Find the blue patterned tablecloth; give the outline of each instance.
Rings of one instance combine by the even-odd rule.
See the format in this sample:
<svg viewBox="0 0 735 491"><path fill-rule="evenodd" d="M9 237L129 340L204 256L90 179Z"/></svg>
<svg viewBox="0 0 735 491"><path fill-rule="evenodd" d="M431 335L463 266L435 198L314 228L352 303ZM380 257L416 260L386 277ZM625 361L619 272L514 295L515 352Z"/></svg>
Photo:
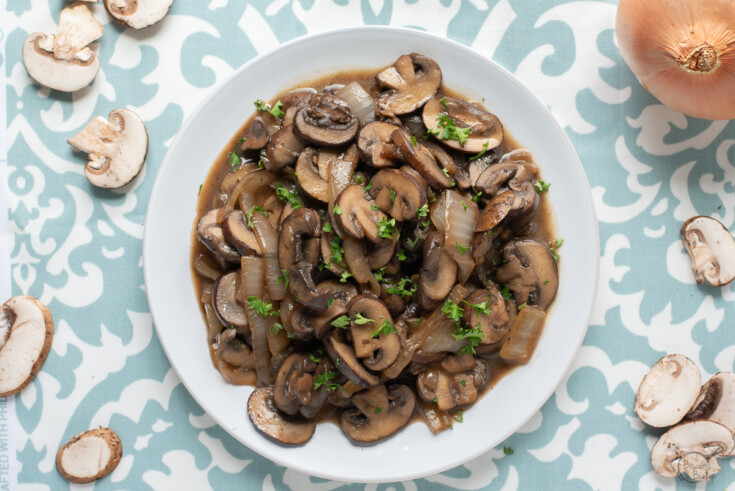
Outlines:
<svg viewBox="0 0 735 491"><path fill-rule="evenodd" d="M62 0L7 0L3 34L8 160L0 190L9 206L9 231L0 226L0 239L10 243L0 264L12 266L8 274L0 266L0 294L12 281L12 293L38 296L53 312L57 330L50 356L38 378L14 400L17 422L8 430L13 401L0 399L0 489L5 489L15 466L20 490L66 489L54 466L55 452L70 436L97 425L110 425L121 435L126 453L114 474L96 484L97 489L404 489L690 489L689 482L659 479L651 470L648 451L660 433L643 426L631 410L635 390L646 369L664 354L680 351L699 363L704 376L735 369L735 291L696 285L678 235L681 223L695 213L717 217L731 229L735 220L735 123L695 120L665 108L641 87L622 60L614 40L615 1L511 0L310 0L292 1L178 0L161 24L143 31L126 30L111 22L99 4L93 10L106 29L98 45L102 69L93 85L72 95L51 92L30 82L19 56L24 39L34 31L54 32ZM413 27L462 42L510 70L546 103L574 143L590 180L601 231L601 272L598 295L587 337L568 376L540 412L504 443L515 452L505 456L501 446L458 468L420 480L382 485L347 485L315 479L276 465L247 449L218 427L191 398L170 366L155 336L143 286L141 247L145 206L161 159L182 122L212 86L248 60L292 38L319 31L362 24L384 24ZM125 193L94 189L83 176L84 159L65 143L93 117L119 107L130 107L145 120L151 139L144 175ZM708 489L735 488L735 461L727 459ZM3 447L14 430L18 464L6 467Z"/></svg>

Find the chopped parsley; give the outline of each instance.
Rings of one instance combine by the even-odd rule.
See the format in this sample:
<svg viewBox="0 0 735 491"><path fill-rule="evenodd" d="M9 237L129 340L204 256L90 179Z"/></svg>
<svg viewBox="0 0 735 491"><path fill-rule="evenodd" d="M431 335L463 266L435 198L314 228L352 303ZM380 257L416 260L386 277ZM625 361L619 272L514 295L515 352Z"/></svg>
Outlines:
<svg viewBox="0 0 735 491"><path fill-rule="evenodd" d="M468 246L464 246L460 244L457 242L455 242L456 245L459 250L461 255L465 255L465 253L471 248Z"/></svg>
<svg viewBox="0 0 735 491"><path fill-rule="evenodd" d="M371 334L371 337L377 337L381 334L386 336L392 333L397 333L397 331L393 324L388 321L388 319L384 319L383 324L376 331Z"/></svg>
<svg viewBox="0 0 735 491"><path fill-rule="evenodd" d="M329 298L331 299L328 299L327 303L328 307L331 307L334 301L334 298Z"/></svg>
<svg viewBox="0 0 735 491"><path fill-rule="evenodd" d="M203 184L200 184L198 192L198 195L202 194L201 193L201 189L202 191Z"/></svg>
<svg viewBox="0 0 735 491"><path fill-rule="evenodd" d="M341 244L341 240L336 234L330 243L330 248L331 252L330 261L333 261L339 265L346 267L344 262L343 255L345 251Z"/></svg>
<svg viewBox="0 0 735 491"><path fill-rule="evenodd" d="M342 215L343 212L339 206L335 204L334 208L333 209L333 213L336 215Z"/></svg>
<svg viewBox="0 0 735 491"><path fill-rule="evenodd" d="M462 200L461 205L462 205L465 212L467 211L468 207L468 205L463 201Z"/></svg>
<svg viewBox="0 0 735 491"><path fill-rule="evenodd" d="M235 170L235 171L239 169L242 163L242 158L238 156L234 151L230 156L230 164L233 170Z"/></svg>
<svg viewBox="0 0 735 491"><path fill-rule="evenodd" d="M403 278L395 285L391 285L387 286L386 291L389 295L399 295L402 297L408 297L413 295L416 291L418 287L411 279L407 278Z"/></svg>
<svg viewBox="0 0 735 491"><path fill-rule="evenodd" d="M421 224L423 228L428 228L431 222L428 220L424 221L422 221Z"/></svg>
<svg viewBox="0 0 735 491"><path fill-rule="evenodd" d="M271 316L280 315L280 311L273 311L273 303L268 303L261 300L254 296L247 297L248 307L253 310L259 315L264 316Z"/></svg>
<svg viewBox="0 0 735 491"><path fill-rule="evenodd" d="M279 99L274 106L268 112L275 117L279 119L281 119L285 116L285 112L281 110L282 104L282 103Z"/></svg>
<svg viewBox="0 0 735 491"><path fill-rule="evenodd" d="M412 240L409 238L406 239L406 242L410 249L414 249L416 246L419 239L418 235L417 237L416 237Z"/></svg>
<svg viewBox="0 0 735 491"><path fill-rule="evenodd" d="M371 205L370 208L373 212L374 211L380 210L380 207L376 205Z"/></svg>
<svg viewBox="0 0 735 491"><path fill-rule="evenodd" d="M555 252L554 247L548 247L548 249L554 260L558 262L559 260L559 255Z"/></svg>
<svg viewBox="0 0 735 491"><path fill-rule="evenodd" d="M383 411L381 407L379 406L378 406L374 409L374 412L375 414L379 414Z"/></svg>
<svg viewBox="0 0 735 491"><path fill-rule="evenodd" d="M283 325L281 323L277 322L276 322L271 326L270 330L271 334L276 334L280 331L284 329Z"/></svg>
<svg viewBox="0 0 735 491"><path fill-rule="evenodd" d="M447 299L442 307L441 312L445 314L450 319L456 322L458 322L462 319L463 311L462 307L457 304L450 299Z"/></svg>
<svg viewBox="0 0 735 491"><path fill-rule="evenodd" d="M276 184L276 194L279 199L283 201L286 201L292 205L295 210L303 206L302 205L298 197L298 194L294 191L290 191L279 183L280 184Z"/></svg>
<svg viewBox="0 0 735 491"><path fill-rule="evenodd" d="M263 207L258 206L254 206L253 208L246 213L247 225L250 229L254 229L254 226L252 222L252 217L254 212L258 212L267 217L271 214L262 208Z"/></svg>
<svg viewBox="0 0 735 491"><path fill-rule="evenodd" d="M525 301L524 303L521 304L517 306L518 310L519 311L520 311L527 305Z"/></svg>
<svg viewBox="0 0 735 491"><path fill-rule="evenodd" d="M558 238L557 237L554 241L555 247L558 248L564 243L564 239Z"/></svg>
<svg viewBox="0 0 735 491"><path fill-rule="evenodd" d="M268 112L269 110L269 106L263 101L259 99L257 99L254 103L258 111L264 112Z"/></svg>
<svg viewBox="0 0 735 491"><path fill-rule="evenodd" d="M316 390L323 386L328 391L337 390L335 389L343 390L340 384L332 383L328 382L336 377L336 373L332 371L325 371L317 376L314 382L314 390Z"/></svg>
<svg viewBox="0 0 735 491"><path fill-rule="evenodd" d="M292 332L287 332L286 334L287 338L292 339L296 338L295 337L295 334Z"/></svg>
<svg viewBox="0 0 735 491"><path fill-rule="evenodd" d="M394 203L396 198L396 192L393 190L391 190L390 193L390 199L391 203Z"/></svg>
<svg viewBox="0 0 735 491"><path fill-rule="evenodd" d="M348 328L350 324L350 320L348 316L347 315L343 315L329 323L333 326L339 328L346 329Z"/></svg>
<svg viewBox="0 0 735 491"><path fill-rule="evenodd" d="M545 191L548 191L551 184L551 183L541 180L537 180L534 184L534 186L536 190L539 194Z"/></svg>
<svg viewBox="0 0 735 491"><path fill-rule="evenodd" d="M367 192L371 190L373 186L372 182L370 182L364 187L363 191L367 193Z"/></svg>
<svg viewBox="0 0 735 491"><path fill-rule="evenodd" d="M458 410L455 414L454 417L457 422L462 423L463 421L463 414L462 410Z"/></svg>
<svg viewBox="0 0 735 491"><path fill-rule="evenodd" d="M438 126L441 130L438 136L442 140L455 140L459 142L461 146L462 146L471 133L472 129L471 127L463 128L458 128L455 124L454 119L444 114L437 114Z"/></svg>
<svg viewBox="0 0 735 491"><path fill-rule="evenodd" d="M475 310L479 313L486 314L484 315L489 315L490 313L490 307L487 302L474 303L470 303L465 300L461 301L469 305Z"/></svg>
<svg viewBox="0 0 735 491"><path fill-rule="evenodd" d="M417 145L417 141L416 136L411 136L410 139L410 143L412 146L416 146Z"/></svg>
<svg viewBox="0 0 735 491"><path fill-rule="evenodd" d="M465 387L467 383L465 379L463 379L460 382L460 386L461 384L464 388Z"/></svg>
<svg viewBox="0 0 735 491"><path fill-rule="evenodd" d="M512 295L512 294L508 286L505 286L500 292L503 297L506 301L511 299Z"/></svg>
<svg viewBox="0 0 735 491"><path fill-rule="evenodd" d="M468 161L472 161L478 159L483 156L486 152L488 148L488 142L486 141L483 145L481 151L477 154L471 157L469 157Z"/></svg>
<svg viewBox="0 0 735 491"><path fill-rule="evenodd" d="M442 171L447 178L451 177L450 176L448 169L444 168L442 168Z"/></svg>
<svg viewBox="0 0 735 491"><path fill-rule="evenodd" d="M478 193L472 196L471 201L479 203L481 197L483 193L483 191L479 191Z"/></svg>
<svg viewBox="0 0 735 491"><path fill-rule="evenodd" d="M348 272L349 271L344 271L341 276L341 277L339 281L343 283L346 283L348 278L353 276L352 273Z"/></svg>
<svg viewBox="0 0 735 491"><path fill-rule="evenodd" d="M442 97L440 100L440 103L446 107L447 107L446 97Z"/></svg>
<svg viewBox="0 0 735 491"><path fill-rule="evenodd" d="M467 339L469 342L461 351L462 354L475 354L475 350L474 347L478 345L484 337L484 333L480 328L480 324L478 323L476 328L467 328L458 323L457 322L455 332L451 335L457 340Z"/></svg>
<svg viewBox="0 0 735 491"><path fill-rule="evenodd" d="M290 283L290 276L288 271L286 270L281 270L282 274L276 280L276 284L283 282L284 288L288 288L288 287Z"/></svg>
<svg viewBox="0 0 735 491"><path fill-rule="evenodd" d="M420 219L427 217L429 213L429 209L428 204L424 204L419 208L417 210L417 217Z"/></svg>
<svg viewBox="0 0 735 491"><path fill-rule="evenodd" d="M355 318L354 322L359 325L364 325L370 323L372 323L377 324L375 320L368 318L364 317L361 313L357 313L355 317Z"/></svg>
<svg viewBox="0 0 735 491"><path fill-rule="evenodd" d="M330 233L332 230L332 224L329 222L325 222L325 223L322 228L323 231L327 233Z"/></svg>
<svg viewBox="0 0 735 491"><path fill-rule="evenodd" d="M374 272L374 276L377 281L384 281L384 277L386 269L385 265L384 267L380 268Z"/></svg>
<svg viewBox="0 0 735 491"><path fill-rule="evenodd" d="M514 454L514 450L510 447L507 446L503 447L503 451L504 455L512 455Z"/></svg>
<svg viewBox="0 0 735 491"><path fill-rule="evenodd" d="M362 184L366 179L366 177L364 176L357 176L356 175L355 180L358 184Z"/></svg>
<svg viewBox="0 0 735 491"><path fill-rule="evenodd" d="M383 217L378 223L378 236L382 238L392 238L392 234L396 233L397 231L395 218L387 219L387 217Z"/></svg>
<svg viewBox="0 0 735 491"><path fill-rule="evenodd" d="M403 249L400 249L397 254L399 261L403 261L406 260L407 257Z"/></svg>
<svg viewBox="0 0 735 491"><path fill-rule="evenodd" d="M310 360L315 363L319 363L321 359L321 355L323 355L323 351L320 347L315 353L310 354Z"/></svg>

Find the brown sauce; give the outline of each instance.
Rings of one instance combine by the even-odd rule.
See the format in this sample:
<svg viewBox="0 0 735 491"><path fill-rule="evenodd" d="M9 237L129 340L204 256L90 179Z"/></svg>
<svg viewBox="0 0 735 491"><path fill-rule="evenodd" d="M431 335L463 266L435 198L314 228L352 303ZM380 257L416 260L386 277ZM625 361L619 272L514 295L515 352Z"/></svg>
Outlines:
<svg viewBox="0 0 735 491"><path fill-rule="evenodd" d="M202 254L209 255L209 250L197 240L196 227L200 217L212 209L222 206L218 191L222 178L232 170L229 157L239 140L246 135L252 119L260 113L256 112L237 130L220 154L215 158L206 178L199 191L196 216L191 235L192 244L190 262L193 283L197 298L201 298L203 289L212 282L196 273L194 266L195 259ZM345 84L355 81L359 82L372 96L376 95L378 89L374 78L379 69L347 71L328 75L287 88L269 101L271 105L277 101L286 93L298 87L312 87L318 90L334 84ZM553 214L546 193L541 193L539 205L534 214L534 232L530 237L542 243L549 243L555 239ZM488 382L478 400L500 382L516 366L504 361L496 354L479 355L487 361L490 375ZM524 148L512 135L508 128L504 128L503 141L499 155L505 154L513 150ZM321 413L317 418L319 422L329 422L339 425L339 407L325 405L331 408ZM442 85L439 92L444 95L467 100L471 99ZM216 370L219 361L214 343L208 343L213 366ZM416 410L410 423L423 420ZM203 303L198 304L203 317L206 322ZM251 94L254 101L261 94ZM456 409L466 409L459 405ZM539 180L543 173L539 172Z"/></svg>

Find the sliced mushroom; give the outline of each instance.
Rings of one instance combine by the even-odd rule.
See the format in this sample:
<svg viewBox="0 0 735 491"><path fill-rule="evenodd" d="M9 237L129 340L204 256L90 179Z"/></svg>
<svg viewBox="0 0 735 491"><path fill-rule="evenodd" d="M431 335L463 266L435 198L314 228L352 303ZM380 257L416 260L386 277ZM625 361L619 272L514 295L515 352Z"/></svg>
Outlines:
<svg viewBox="0 0 735 491"><path fill-rule="evenodd" d="M497 117L475 105L463 100L450 97L434 97L425 104L422 115L424 123L430 132L439 138L442 144L463 152L475 154L484 151L488 151L500 146L503 140L503 126ZM466 140L462 144L458 139L443 138L447 118L451 118L455 127L461 129L470 128L470 132Z"/></svg>
<svg viewBox="0 0 735 491"><path fill-rule="evenodd" d="M242 339L238 337L238 333L239 329L233 328L226 328L217 336L217 354L219 358L235 368L255 368L255 362L251 347Z"/></svg>
<svg viewBox="0 0 735 491"><path fill-rule="evenodd" d="M354 407L343 411L340 420L340 425L343 431L353 440L361 442L373 442L389 436L395 433L406 425L413 414L416 402L414 392L406 385L392 385L387 388L383 385L355 393L351 400Z"/></svg>
<svg viewBox="0 0 735 491"><path fill-rule="evenodd" d="M379 93L378 104L380 112L391 115L401 115L411 113L422 106L437 93L442 81L442 73L437 63L432 59L417 53L412 53L408 55L403 55L390 67L377 74L378 83L390 90Z"/></svg>
<svg viewBox="0 0 735 491"><path fill-rule="evenodd" d="M718 221L710 217L698 216L685 221L681 229L682 241L690 257L696 281L700 284L704 282L711 286L720 287L726 285L735 279L735 240L728 230Z"/></svg>
<svg viewBox="0 0 735 491"><path fill-rule="evenodd" d="M735 444L732 434L729 429L718 423L710 421L697 421L680 425L669 430L655 443L651 451L651 463L655 471L660 475L664 477L688 476L691 480L699 482L708 480L721 469L716 459L730 454Z"/></svg>
<svg viewBox="0 0 735 491"><path fill-rule="evenodd" d="M32 382L46 361L52 343L54 332L54 324L50 313L44 304L30 296L18 296L10 299L0 308L0 397L7 397L19 392Z"/></svg>
<svg viewBox="0 0 735 491"><path fill-rule="evenodd" d="M477 175L472 183L474 187L482 189L485 194L491 197L494 196L507 187L518 188L522 183L534 180L534 175L526 164L515 162L507 162L487 166L482 173Z"/></svg>
<svg viewBox="0 0 735 491"><path fill-rule="evenodd" d="M241 275L240 270L233 270L222 274L213 284L212 291L212 298L213 306L218 317L224 326L236 328L240 330L247 330L248 326L245 308L241 302L242 294Z"/></svg>
<svg viewBox="0 0 735 491"><path fill-rule="evenodd" d="M372 187L369 192L382 211L389 214L398 221L415 220L419 209L428 203L425 189L417 179L412 175L396 169L382 169L371 179Z"/></svg>
<svg viewBox="0 0 735 491"><path fill-rule="evenodd" d="M505 220L511 221L519 217L530 215L537 207L539 202L538 194L531 182L524 182L516 189L508 189L493 197L484 208L478 220L475 231L480 232L491 230Z"/></svg>
<svg viewBox="0 0 735 491"><path fill-rule="evenodd" d="M320 339L326 336L332 328L331 322L342 315L347 313L346 307L350 300L358 294L357 289L353 283L342 283L338 280L328 280L321 283L316 287L318 292L329 296L331 303L324 312L314 312L307 308L300 306L295 307L290 321L292 331L296 339L307 341L315 338Z"/></svg>
<svg viewBox="0 0 735 491"><path fill-rule="evenodd" d="M402 159L401 155L392 140L391 135L397 128L394 124L379 121L375 121L364 126L360 131L357 142L358 147L365 161L370 165L379 169L390 167L397 167L400 163Z"/></svg>
<svg viewBox="0 0 735 491"><path fill-rule="evenodd" d="M340 212L334 213L336 222L345 233L356 239L366 238L376 244L382 242L385 237L380 237L378 223L383 220L387 220L386 215L381 211L368 193L360 185L350 185L340 193L334 205Z"/></svg>
<svg viewBox="0 0 735 491"><path fill-rule="evenodd" d="M250 124L248 132L241 145L241 151L255 150L259 150L265 147L268 143L270 139L267 126L261 117L255 117Z"/></svg>
<svg viewBox="0 0 735 491"><path fill-rule="evenodd" d="M520 311L513 321L512 326L505 341L503 343L499 353L500 358L508 362L518 364L524 364L529 362L534 353L542 334L546 319L546 312L541 308L531 305L522 305Z"/></svg>
<svg viewBox="0 0 735 491"><path fill-rule="evenodd" d="M419 304L425 309L433 309L446 298L456 281L458 268L457 264L444 250L444 243L443 236L439 231L434 231L427 236L423 247L423 261L420 272L419 287Z"/></svg>
<svg viewBox="0 0 735 491"><path fill-rule="evenodd" d="M217 223L217 217L220 209L213 209L201 217L197 226L197 236L200 242L219 257L231 263L239 263L241 255L233 247L229 245L225 239L222 225Z"/></svg>
<svg viewBox="0 0 735 491"><path fill-rule="evenodd" d="M295 169L299 183L303 190L312 197L324 203L328 203L328 182L319 175L318 162L320 151L312 147L308 147L300 154L296 163Z"/></svg>
<svg viewBox="0 0 735 491"><path fill-rule="evenodd" d="M240 210L234 210L228 214L222 226L223 235L229 246L234 248L242 256L252 255L262 256L261 248L253 231L247 224L247 219L244 213Z"/></svg>
<svg viewBox="0 0 735 491"><path fill-rule="evenodd" d="M367 259L368 265L371 270L376 270L385 266L395 257L394 253L399 239L395 237L392 239L384 239L379 243L373 246L367 253Z"/></svg>
<svg viewBox="0 0 735 491"><path fill-rule="evenodd" d="M709 379L701 389L699 395L692 408L686 416L685 421L709 420L722 424L733 432L735 432L735 373L729 372L720 372Z"/></svg>
<svg viewBox="0 0 735 491"><path fill-rule="evenodd" d="M336 96L325 94L315 94L308 105L300 109L294 117L293 127L296 135L306 141L318 146L337 147L344 145L352 140L356 135L359 128L359 121L350 111L349 105L343 100Z"/></svg>
<svg viewBox="0 0 735 491"><path fill-rule="evenodd" d="M324 345L335 366L343 375L356 384L365 387L372 387L378 385L379 381L378 376L372 373L361 364L356 355L353 347L348 342L345 337L345 332L341 329L333 329L324 340Z"/></svg>
<svg viewBox="0 0 735 491"><path fill-rule="evenodd" d="M348 314L351 320L350 332L356 356L366 368L378 372L390 366L397 359L401 346L400 339L395 331L393 319L387 307L379 300L371 295L364 294L353 298L348 307ZM393 332L386 333L384 329L386 325L391 327ZM377 336L373 336L377 331L382 331ZM369 319L370 323L363 320Z"/></svg>
<svg viewBox="0 0 735 491"><path fill-rule="evenodd" d="M481 344L493 344L501 342L506 338L511 327L509 316L505 304L504 300L496 285L492 290L478 289L471 294L465 299L467 303L464 309L464 319L466 324L472 328L478 328L482 330L483 334Z"/></svg>
<svg viewBox="0 0 735 491"><path fill-rule="evenodd" d="M269 143L265 146L265 153L260 160L268 171L274 173L279 171L285 167L294 164L306 146L295 134L293 125L285 125L271 136Z"/></svg>
<svg viewBox="0 0 735 491"><path fill-rule="evenodd" d="M510 241L504 248L503 252L506 263L497 270L497 278L500 283L504 284L514 292L515 299L518 304L528 304L537 306L541 309L546 309L554 299L558 288L558 275L556 263L547 248L539 242L529 239Z"/></svg>
<svg viewBox="0 0 735 491"><path fill-rule="evenodd" d="M685 356L678 354L671 354L662 358L655 364L641 382L636 395L634 408L636 413L642 421L651 426L658 427L665 427L673 425L682 420L696 402L700 393L700 372L695 363Z"/></svg>
<svg viewBox="0 0 735 491"><path fill-rule="evenodd" d="M93 51L86 46L93 41L102 37L104 30L102 24L97 21L90 10L86 5L80 4L73 7L64 8L60 14L58 30L56 35L37 32L30 35L24 43L22 52L23 62L31 78L41 85L64 92L73 92L81 89L91 83L99 71L99 60Z"/></svg>
<svg viewBox="0 0 735 491"><path fill-rule="evenodd" d="M286 269L289 273L290 280L288 289L292 296L303 305L319 312L326 310L328 306L329 294L318 291L312 277L312 273L316 266L320 256L320 239L321 229L319 215L313 210L306 208L298 208L284 220L279 236L278 251L278 260L281 268Z"/></svg>
<svg viewBox="0 0 735 491"><path fill-rule="evenodd" d="M271 386L254 389L248 400L248 415L257 429L266 435L285 444L298 445L305 443L313 436L316 426L315 420L306 420L300 417L290 417L278 409L274 401L274 390Z"/></svg>
<svg viewBox="0 0 735 491"><path fill-rule="evenodd" d="M412 143L405 130L397 129L392 134L392 139L396 146L407 161L426 181L430 185L439 189L451 187L452 181L450 177L444 173L434 158L432 153L420 143Z"/></svg>
<svg viewBox="0 0 735 491"><path fill-rule="evenodd" d="M113 472L120 462L123 452L122 444L118 435L109 428L100 428L90 430L74 437L58 450L56 457L56 468L60 475L67 481L77 484L86 484L103 478Z"/></svg>
<svg viewBox="0 0 735 491"><path fill-rule="evenodd" d="M154 25L163 19L167 14L174 0L149 0L145 1L137 0L104 0L105 7L110 16L117 22L126 27L136 29L142 29Z"/></svg>
<svg viewBox="0 0 735 491"><path fill-rule="evenodd" d="M451 410L458 406L473 403L486 385L489 379L487 366L483 361L476 359L471 369L464 372L450 373L441 367L433 365L419 375L416 381L418 395L426 401L435 401L439 409L445 411Z"/></svg>
<svg viewBox="0 0 735 491"><path fill-rule="evenodd" d="M110 112L107 120L101 117L97 117L91 120L83 130L69 139L68 143L77 150L82 151L89 154L89 160L85 168L85 175L92 184L99 187L117 189L131 182L141 170L146 158L148 147L148 135L144 124L137 114L127 109L116 109Z"/></svg>
<svg viewBox="0 0 735 491"><path fill-rule="evenodd" d="M308 104L312 97L317 93L316 89L308 87L292 89L280 99L282 104L281 109L285 112L292 108Z"/></svg>
<svg viewBox="0 0 735 491"><path fill-rule="evenodd" d="M325 356L322 361L309 355L298 353L293 353L285 360L278 373L274 387L274 401L279 410L291 416L301 413L305 417L309 418L314 416L323 406L327 399L329 394L325 387L314 388L314 381L319 375L331 370L332 366L330 361Z"/></svg>

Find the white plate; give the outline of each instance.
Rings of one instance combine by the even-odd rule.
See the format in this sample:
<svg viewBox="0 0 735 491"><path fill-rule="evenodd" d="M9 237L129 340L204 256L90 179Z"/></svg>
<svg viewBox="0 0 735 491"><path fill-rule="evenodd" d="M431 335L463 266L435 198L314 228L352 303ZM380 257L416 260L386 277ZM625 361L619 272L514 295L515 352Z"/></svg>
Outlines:
<svg viewBox="0 0 735 491"><path fill-rule="evenodd" d="M365 27L331 32L299 38L247 63L214 89L187 120L164 159L154 185L147 211L143 251L146 289L158 335L170 361L188 390L209 415L234 437L258 453L282 465L322 478L356 482L399 481L432 474L457 466L499 444L538 411L564 377L585 334L597 284L599 239L589 186L580 163L567 137L544 106L506 70L460 44L412 30L378 27ZM464 422L434 437L423 423L410 425L398 434L375 445L354 446L334 424L319 424L313 438L303 446L291 449L274 443L257 432L246 415L246 402L252 388L228 386L211 365L189 268L190 234L194 220L197 191L214 159L254 109L254 99L268 100L284 88L316 76L348 68L387 66L403 53L420 52L439 62L446 85L476 99L484 98L486 107L497 115L518 141L532 151L545 179L551 182L550 194L559 237L566 239L561 250L559 293L532 362L513 371L464 415Z"/></svg>

